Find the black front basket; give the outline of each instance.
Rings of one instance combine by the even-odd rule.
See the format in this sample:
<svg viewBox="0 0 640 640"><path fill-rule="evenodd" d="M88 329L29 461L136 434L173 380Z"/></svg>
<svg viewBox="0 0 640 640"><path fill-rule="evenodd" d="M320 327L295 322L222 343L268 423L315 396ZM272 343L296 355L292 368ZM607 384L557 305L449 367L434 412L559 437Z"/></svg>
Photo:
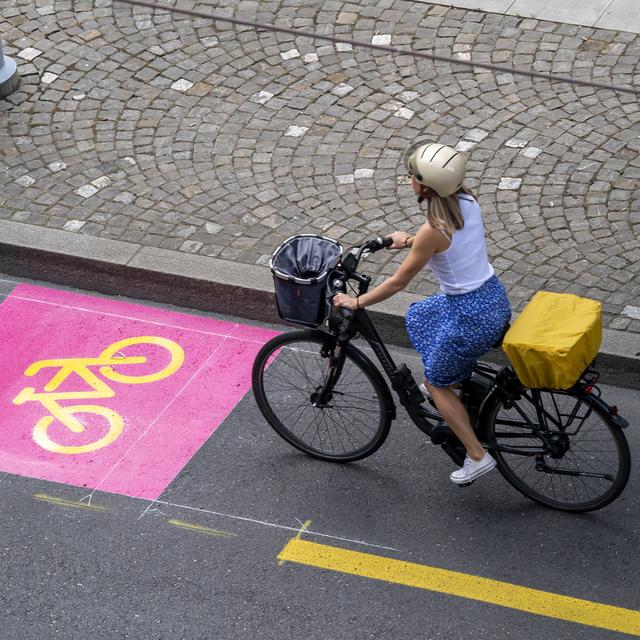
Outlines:
<svg viewBox="0 0 640 640"><path fill-rule="evenodd" d="M337 241L325 237L311 234L305 234L289 238L273 253L270 264L273 275L278 313L286 321L307 326L316 327L323 323L329 313L329 302L327 298L327 279L342 255L342 247Z"/></svg>

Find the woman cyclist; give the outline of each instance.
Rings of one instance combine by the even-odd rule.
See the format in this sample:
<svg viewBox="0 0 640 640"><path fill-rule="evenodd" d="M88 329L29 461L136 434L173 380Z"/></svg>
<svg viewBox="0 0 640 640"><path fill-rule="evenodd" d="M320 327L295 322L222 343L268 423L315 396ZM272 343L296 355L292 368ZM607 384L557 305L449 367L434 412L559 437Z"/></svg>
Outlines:
<svg viewBox="0 0 640 640"><path fill-rule="evenodd" d="M409 253L394 274L372 290L356 298L338 293L334 298L334 305L351 309L364 308L384 300L405 288L424 266L428 265L440 283L441 292L411 305L406 317L406 326L414 347L422 356L424 367L424 390L430 394L440 414L466 448L467 454L462 468L453 472L450 477L455 484L468 484L495 467L496 462L477 439L467 412L456 392L458 385L470 376L477 358L488 351L501 335L512 313L503 285L495 275L487 255L481 211L472 193L464 187L465 157L453 148L431 142L409 150L405 161L418 202L427 201L426 221L413 237L402 231L395 231L388 236L394 241L390 248L409 249Z"/></svg>

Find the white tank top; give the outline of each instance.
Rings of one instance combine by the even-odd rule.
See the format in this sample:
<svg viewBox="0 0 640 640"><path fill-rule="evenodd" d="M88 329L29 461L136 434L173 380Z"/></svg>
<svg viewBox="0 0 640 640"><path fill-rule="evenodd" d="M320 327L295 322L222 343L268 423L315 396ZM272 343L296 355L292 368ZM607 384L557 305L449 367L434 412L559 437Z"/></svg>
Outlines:
<svg viewBox="0 0 640 640"><path fill-rule="evenodd" d="M444 293L452 295L458 295L476 290L495 274L488 258L482 218L480 207L470 195L460 194L459 201L462 215L464 219L464 228L454 232L450 246L446 251L434 254L427 264L437 278Z"/></svg>

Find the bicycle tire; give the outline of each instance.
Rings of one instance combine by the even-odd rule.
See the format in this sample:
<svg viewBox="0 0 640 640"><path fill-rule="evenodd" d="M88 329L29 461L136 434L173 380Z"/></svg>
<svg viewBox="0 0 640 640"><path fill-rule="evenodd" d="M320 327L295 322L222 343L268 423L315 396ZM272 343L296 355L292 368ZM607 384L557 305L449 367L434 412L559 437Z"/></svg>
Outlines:
<svg viewBox="0 0 640 640"><path fill-rule="evenodd" d="M252 388L260 411L274 431L293 447L315 458L335 462L352 462L369 456L383 444L389 432L392 410L388 388L376 367L360 350L350 344L344 346L345 362L341 375L334 388L330 406L320 407L314 405L312 395L320 388L323 377L321 365L328 359L321 355L322 348L329 348L334 341L328 334L317 330L305 330L285 333L277 336L264 345L257 355L252 370Z"/></svg>
<svg viewBox="0 0 640 640"><path fill-rule="evenodd" d="M556 438L567 438L568 449L560 458L544 457L545 465L553 470L537 470L535 457L497 451L492 451L501 474L514 488L527 497L547 507L568 512L587 512L603 508L617 498L625 488L630 475L631 461L628 443L622 430L611 425L600 408L591 404L588 400L571 392L545 391L540 394L545 409L561 426L545 433ZM496 403L487 419L487 441L489 446L500 445L518 448L517 440L522 439L543 444L525 423L522 411L538 425L534 402L524 396L507 408L502 401ZM561 472L581 472L604 474L607 469L612 479L566 475ZM589 443L595 441L607 449L593 451ZM518 427L515 423L519 420L523 421ZM523 452L527 445L521 445Z"/></svg>

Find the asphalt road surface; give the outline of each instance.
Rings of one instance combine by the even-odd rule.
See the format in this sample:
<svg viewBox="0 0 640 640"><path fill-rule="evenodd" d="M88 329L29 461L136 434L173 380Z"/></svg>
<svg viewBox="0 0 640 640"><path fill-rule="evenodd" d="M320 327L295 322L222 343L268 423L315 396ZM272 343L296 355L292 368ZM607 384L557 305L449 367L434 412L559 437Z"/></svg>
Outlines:
<svg viewBox="0 0 640 640"><path fill-rule="evenodd" d="M252 354L278 327L248 325L235 319L63 290L0 276L3 379L0 449L0 625L3 640L49 639L163 639L204 640L223 638L389 639L536 638L605 640L640 635L640 554L639 475L635 466L623 496L602 511L576 516L542 508L514 491L496 471L465 489L447 480L453 464L400 413L385 444L375 455L355 464L337 465L314 460L292 449L273 432L259 413L248 385ZM105 372L108 345L140 337L159 336L168 341L151 348L170 351L174 369L136 382L109 378L102 388L85 372ZM85 405L109 407L95 416L111 425L107 435L92 439L41 421L47 409L41 401L13 402L30 383L24 370L46 359L50 370L33 373L34 389L49 382L62 408ZM640 392L603 385L603 396L632 423L627 432L634 460L640 448ZM66 380L54 382L53 373L61 370L60 358L74 363ZM78 396L79 376L94 382L92 396ZM396 349L393 353L416 369L420 364L413 353ZM587 612L583 623L569 621L571 607ZM526 611L531 602L545 613Z"/></svg>

